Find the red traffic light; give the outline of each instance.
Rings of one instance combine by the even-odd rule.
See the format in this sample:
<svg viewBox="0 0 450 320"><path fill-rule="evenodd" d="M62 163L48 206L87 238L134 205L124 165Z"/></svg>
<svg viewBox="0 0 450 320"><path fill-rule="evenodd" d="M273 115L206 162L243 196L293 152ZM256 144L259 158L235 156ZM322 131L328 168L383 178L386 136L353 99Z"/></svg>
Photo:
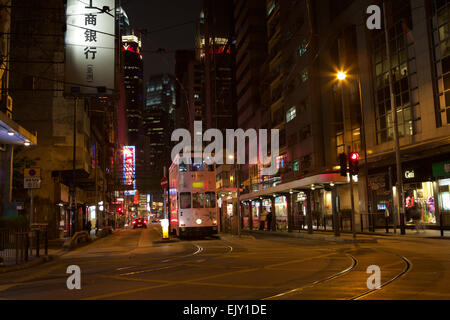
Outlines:
<svg viewBox="0 0 450 320"><path fill-rule="evenodd" d="M355 153L351 153L350 155L350 159L354 161L355 161L359 160L360 156L359 153L353 152Z"/></svg>

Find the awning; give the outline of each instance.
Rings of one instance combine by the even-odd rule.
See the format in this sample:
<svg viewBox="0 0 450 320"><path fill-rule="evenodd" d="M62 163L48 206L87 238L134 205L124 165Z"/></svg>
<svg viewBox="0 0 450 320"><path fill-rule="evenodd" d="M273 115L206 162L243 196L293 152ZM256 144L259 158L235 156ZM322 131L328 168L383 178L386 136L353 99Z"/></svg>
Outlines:
<svg viewBox="0 0 450 320"><path fill-rule="evenodd" d="M291 190L305 189L309 188L314 184L318 189L322 185L330 184L331 183L338 184L342 184L347 183L347 178L340 175L341 174L333 173L331 174L324 174L312 176L282 184L280 184L274 187L243 195L240 196L240 201L244 201L258 198L284 192L287 193Z"/></svg>
<svg viewBox="0 0 450 320"><path fill-rule="evenodd" d="M8 118L6 114L0 111L0 143L10 145L18 145L22 146L28 142L30 147L37 144L37 136L31 133L22 127L14 121L12 119Z"/></svg>

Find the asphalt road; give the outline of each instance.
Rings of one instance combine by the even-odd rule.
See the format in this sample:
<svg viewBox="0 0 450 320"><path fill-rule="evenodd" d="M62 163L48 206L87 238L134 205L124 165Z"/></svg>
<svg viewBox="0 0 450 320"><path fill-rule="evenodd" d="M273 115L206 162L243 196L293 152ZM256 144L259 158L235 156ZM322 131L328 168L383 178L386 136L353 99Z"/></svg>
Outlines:
<svg viewBox="0 0 450 320"><path fill-rule="evenodd" d="M224 236L220 239L209 239L185 241L164 244L153 242L161 238L159 227L150 225L148 229L122 230L91 244L68 253L50 262L31 269L0 275L0 299L86 299L90 300L107 299L195 300L330 299L439 299L450 299L450 241L434 239L407 239L397 240L378 237L378 243L356 244L337 244L310 240L261 236L257 238ZM81 290L67 290L66 281L69 276L66 271L69 265L78 265L81 270ZM369 290L367 286L367 268L372 265L380 266L381 273L381 289Z"/></svg>

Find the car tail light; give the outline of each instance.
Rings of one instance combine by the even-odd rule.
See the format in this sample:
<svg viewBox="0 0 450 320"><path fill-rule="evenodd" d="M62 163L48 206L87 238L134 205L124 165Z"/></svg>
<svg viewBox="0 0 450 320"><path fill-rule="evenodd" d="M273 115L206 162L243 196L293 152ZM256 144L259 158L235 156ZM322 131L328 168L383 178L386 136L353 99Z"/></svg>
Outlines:
<svg viewBox="0 0 450 320"><path fill-rule="evenodd" d="M144 224L147 224L147 220L144 220Z"/></svg>
<svg viewBox="0 0 450 320"><path fill-rule="evenodd" d="M136 221L132 221L132 224L136 224Z"/></svg>

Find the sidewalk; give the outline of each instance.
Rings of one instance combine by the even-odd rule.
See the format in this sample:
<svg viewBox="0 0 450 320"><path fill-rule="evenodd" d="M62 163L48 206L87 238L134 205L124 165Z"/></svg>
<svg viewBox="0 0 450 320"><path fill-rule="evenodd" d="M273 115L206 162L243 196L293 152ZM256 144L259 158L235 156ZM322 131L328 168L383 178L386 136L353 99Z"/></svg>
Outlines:
<svg viewBox="0 0 450 320"><path fill-rule="evenodd" d="M339 237L336 238L333 231L313 230L313 234L308 234L307 230L297 231L292 232L272 231L248 230L242 230L242 235L257 236L272 236L281 237L300 238L314 240L342 243L378 243L377 239L390 239L394 240L405 239L435 239L450 240L450 231L444 231L444 237L441 237L440 230L422 230L418 234L415 229L407 229L405 235L401 235L399 227L396 234L394 234L392 228L388 234L385 230L379 229L375 232L357 232L354 240L352 232L346 231L341 233Z"/></svg>
<svg viewBox="0 0 450 320"><path fill-rule="evenodd" d="M45 251L44 247L40 247L40 257L36 257L36 252L33 248L31 256L29 254L28 261L17 265L15 263L15 254L12 258L8 257L4 262L4 266L0 267L0 273L3 273L21 270L34 267L41 264L55 259L69 252L69 251L63 248L62 245L66 240L71 239L67 237L68 238L62 238L51 240L49 241L48 254L49 255L45 255ZM95 242L97 240L102 238L95 235L95 230L91 230L90 235L91 240L89 243ZM113 233L120 231L122 229L114 229Z"/></svg>

